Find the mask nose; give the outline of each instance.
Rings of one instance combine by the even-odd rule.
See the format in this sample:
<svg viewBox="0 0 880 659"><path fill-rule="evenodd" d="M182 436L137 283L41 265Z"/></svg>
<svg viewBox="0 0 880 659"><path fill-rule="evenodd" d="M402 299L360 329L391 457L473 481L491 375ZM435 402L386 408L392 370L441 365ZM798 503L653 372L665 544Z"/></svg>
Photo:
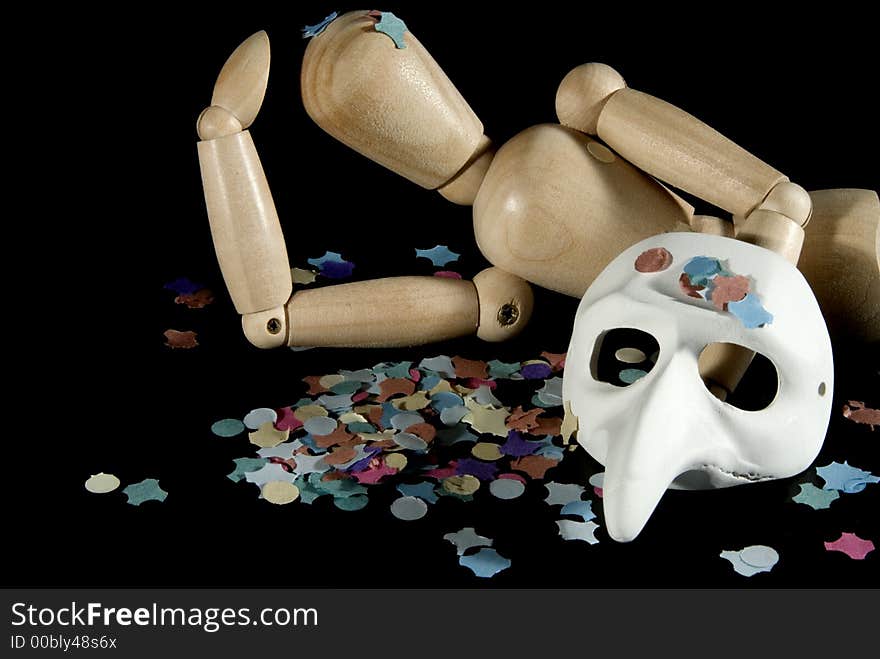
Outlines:
<svg viewBox="0 0 880 659"><path fill-rule="evenodd" d="M704 403L707 393L698 375L696 362L692 354L676 354L663 368L658 364L650 375L630 386L644 387L644 392L637 409L628 410L632 417L619 436L609 438L605 464L606 469L603 487L603 505L608 534L616 541L629 542L639 534L672 481L683 472L698 467L705 462L706 445L715 441L707 435L718 427L713 408Z"/></svg>

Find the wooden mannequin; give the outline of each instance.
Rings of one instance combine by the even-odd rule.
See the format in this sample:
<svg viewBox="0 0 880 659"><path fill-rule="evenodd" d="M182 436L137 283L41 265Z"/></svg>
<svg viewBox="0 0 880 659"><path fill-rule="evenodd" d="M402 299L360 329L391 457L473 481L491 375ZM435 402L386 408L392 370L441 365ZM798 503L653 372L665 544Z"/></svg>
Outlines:
<svg viewBox="0 0 880 659"><path fill-rule="evenodd" d="M821 220L822 234L803 267L819 298L847 331L871 340L878 339L880 295L876 237L880 208L873 191L826 191L810 194L694 117L658 99L630 89L612 68L599 64L580 65L564 78L555 99L560 123L529 127L496 151L475 114L430 55L408 30L403 35L404 49L375 29L377 18L362 10L343 14L309 42L303 61L301 85L305 110L324 130L360 153L458 204L473 204L475 237L482 253L494 265L469 282L422 277L389 278L292 293L289 266L274 205L247 128L259 109L268 79L269 49L265 32L252 36L231 55L218 80L211 106L199 117L199 152L209 216L220 265L249 339L256 345L391 346L424 343L475 332L486 340L502 340L518 332L528 320L533 299L527 282L580 297L605 265L624 249L642 239L666 231L697 230L729 235L767 247L797 264L807 223ZM707 363L704 375L727 391L734 387L751 356L719 354ZM693 209L659 181L697 195L734 215L735 223L693 214ZM833 290L844 266L862 285L866 294L840 300ZM435 301L429 310L419 301L428 296Z"/></svg>

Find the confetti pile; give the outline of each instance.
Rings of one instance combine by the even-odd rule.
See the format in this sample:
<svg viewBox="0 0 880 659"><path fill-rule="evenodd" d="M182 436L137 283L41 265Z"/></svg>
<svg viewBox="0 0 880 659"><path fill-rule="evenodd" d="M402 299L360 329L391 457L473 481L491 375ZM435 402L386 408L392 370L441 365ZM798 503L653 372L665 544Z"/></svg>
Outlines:
<svg viewBox="0 0 880 659"><path fill-rule="evenodd" d="M749 278L729 271L724 267L719 259L713 257L699 256L690 259L684 266L679 282L682 292L691 297L708 301L719 311L728 311L740 320L746 328L753 329L772 323L773 316L764 308L755 292L750 292L751 282Z"/></svg>

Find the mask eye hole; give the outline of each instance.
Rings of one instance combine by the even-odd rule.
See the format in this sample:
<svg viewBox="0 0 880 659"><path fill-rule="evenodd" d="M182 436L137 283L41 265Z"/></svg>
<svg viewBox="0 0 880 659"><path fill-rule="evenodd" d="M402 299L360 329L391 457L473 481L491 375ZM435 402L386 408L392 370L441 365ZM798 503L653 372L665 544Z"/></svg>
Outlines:
<svg viewBox="0 0 880 659"><path fill-rule="evenodd" d="M733 343L716 342L706 346L700 354L698 365L700 374L707 389L718 396L716 383L725 381L729 373L738 369L729 364L739 364L739 371L748 363L737 387L723 399L728 404L746 411L759 411L767 408L776 397L778 390L778 374L774 365L767 357L760 353L754 353L747 348ZM749 364L749 355L753 355Z"/></svg>
<svg viewBox="0 0 880 659"><path fill-rule="evenodd" d="M628 387L649 373L659 357L659 345L656 339L650 334L641 330L632 328L615 328L604 332L597 338L591 361L591 374L595 380L608 383L619 387Z"/></svg>

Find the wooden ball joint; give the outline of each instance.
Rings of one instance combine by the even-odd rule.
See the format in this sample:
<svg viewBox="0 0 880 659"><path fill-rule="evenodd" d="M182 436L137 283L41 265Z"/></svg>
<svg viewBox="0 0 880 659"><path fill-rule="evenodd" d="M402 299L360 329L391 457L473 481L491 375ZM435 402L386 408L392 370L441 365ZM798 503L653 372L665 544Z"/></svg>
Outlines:
<svg viewBox="0 0 880 659"><path fill-rule="evenodd" d="M618 253L646 237L669 231L694 230L736 237L766 247L801 265L834 331L868 340L880 339L880 268L878 262L880 203L874 190L832 190L808 193L788 178L684 111L627 86L622 76L606 64L576 66L563 80L555 97L559 123L529 127L498 148L484 135L482 123L434 59L405 25L393 34L381 28L387 18L380 12L352 11L335 19L309 41L303 60L300 86L306 112L321 128L356 151L425 188L434 189L455 204L473 205L475 241L492 266L469 282L428 277L398 277L292 292L286 252L268 186L247 129L257 115L268 82L269 42L264 32L250 37L230 56L218 79L210 105L199 118L199 153L209 217L219 263L249 339L256 345L398 346L419 344L474 333L487 341L505 340L521 330L532 312L532 295L528 282L578 297ZM669 188L683 189L730 213L736 222L699 215ZM711 366L713 380L728 392L736 384L738 368L724 365L750 356L726 356Z"/></svg>

